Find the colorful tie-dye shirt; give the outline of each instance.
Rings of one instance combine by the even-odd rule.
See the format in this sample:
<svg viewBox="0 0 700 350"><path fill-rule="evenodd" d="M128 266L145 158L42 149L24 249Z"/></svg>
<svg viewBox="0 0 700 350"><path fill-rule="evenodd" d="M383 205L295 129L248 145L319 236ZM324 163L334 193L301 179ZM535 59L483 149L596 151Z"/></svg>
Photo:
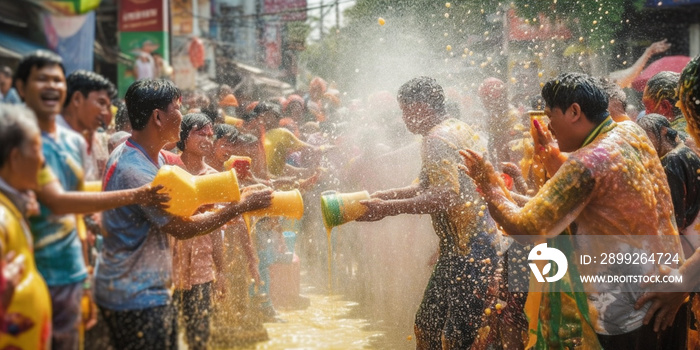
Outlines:
<svg viewBox="0 0 700 350"><path fill-rule="evenodd" d="M557 172L524 207L516 212L505 212L509 220L529 233L553 237L575 222L577 235L614 235L620 242L650 253L654 251L680 252L680 242L672 239L673 245L664 240L665 247L649 247L645 245L653 239L639 240L638 235L656 236L677 235L671 197L665 174L655 150L641 127L632 122L616 123L607 119L605 125L591 142L571 153L568 159ZM642 294L639 289L621 290L617 285L596 285L598 293L589 293L589 303L597 312L597 319L592 320L596 331L601 334L620 334L629 332L640 327L649 304L639 310L634 310L634 303ZM611 247L596 246L596 239L589 239L586 247L579 246L577 251L596 252L609 252ZM626 271L598 271L631 274L644 274L640 265L625 266Z"/></svg>

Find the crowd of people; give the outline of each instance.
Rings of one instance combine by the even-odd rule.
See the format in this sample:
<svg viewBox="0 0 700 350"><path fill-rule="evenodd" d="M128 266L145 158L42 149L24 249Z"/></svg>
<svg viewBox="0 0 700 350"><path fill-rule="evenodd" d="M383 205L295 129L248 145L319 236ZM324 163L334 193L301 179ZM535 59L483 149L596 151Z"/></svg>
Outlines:
<svg viewBox="0 0 700 350"><path fill-rule="evenodd" d="M415 317L416 346L420 349L558 348L613 349L683 349L693 346L687 331L697 328L688 297L697 268L700 158L693 127L696 123L678 90L680 74L663 71L649 80L643 94L644 113L629 115L626 96L618 80L565 72L544 84L540 94L529 101L510 101L507 83L492 77L484 80L476 92L482 106L479 121L469 116L480 104L455 88L444 89L433 77L417 77L403 84L396 95L382 90L367 97L366 103L344 100L336 87L317 77L310 81L308 91L254 101L223 84L213 93L182 91L169 80L141 79L132 84L119 102L113 84L99 74L80 70L66 75L60 56L43 50L24 56L14 73L8 67L0 70L0 145L0 245L2 260L0 279L0 347L71 349L101 347L119 349L176 349L180 332L190 349L205 349L244 333L252 342L266 338L262 323L280 321L270 296L270 265L287 252L282 233L290 230L309 238L300 241L299 253L308 266L325 266L325 241L315 200L306 201L307 213L301 222L269 216L247 223L242 214L269 206L276 190L300 189L307 198L317 198L322 190L363 186L362 160L405 149L420 135L420 172L412 185L373 192L359 221L375 221L402 214L429 214L439 241L433 271ZM684 239L663 249L686 257L680 269L662 272L686 277L682 284L666 288L666 292L627 290L609 284L579 300L581 293L527 293L529 273L521 273L514 283L509 265L525 258L534 241L508 238L530 236L545 239L561 235L606 235L628 244L640 236L680 236ZM162 186L151 186L161 166L176 166L195 176L235 169L241 189L241 201L202 206L189 218L167 213L170 197ZM529 109L542 110L546 118L530 118Z"/></svg>

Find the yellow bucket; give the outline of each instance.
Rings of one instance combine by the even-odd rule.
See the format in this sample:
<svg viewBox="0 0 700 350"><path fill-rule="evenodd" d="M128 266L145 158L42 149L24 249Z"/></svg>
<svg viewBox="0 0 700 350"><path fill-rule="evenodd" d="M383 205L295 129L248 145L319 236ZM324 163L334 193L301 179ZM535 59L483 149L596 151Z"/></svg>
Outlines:
<svg viewBox="0 0 700 350"><path fill-rule="evenodd" d="M272 202L270 206L266 208L245 213L247 214L245 215L262 217L265 216L281 216L289 218L300 219L303 217L304 212L304 208L302 196L299 190L295 189L290 191L277 191L273 193Z"/></svg>
<svg viewBox="0 0 700 350"><path fill-rule="evenodd" d="M192 175L180 167L166 165L161 168L152 182L152 186L163 185L166 191L171 197L167 211L174 215L186 217L193 215L200 206L208 204L232 202L236 202L240 200L240 192L236 175L234 170L230 170L218 173L199 176Z"/></svg>
<svg viewBox="0 0 700 350"><path fill-rule="evenodd" d="M366 213L367 207L361 204L360 201L370 199L370 195L367 191L363 191L350 193L339 193L335 191L325 191L321 197L321 208L323 216L324 225L329 229L354 220Z"/></svg>

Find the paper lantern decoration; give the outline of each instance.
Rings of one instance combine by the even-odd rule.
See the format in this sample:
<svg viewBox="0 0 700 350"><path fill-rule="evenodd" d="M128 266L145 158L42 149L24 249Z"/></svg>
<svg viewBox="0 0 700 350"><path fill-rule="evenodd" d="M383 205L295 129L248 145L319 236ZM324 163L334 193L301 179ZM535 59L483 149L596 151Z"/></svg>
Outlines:
<svg viewBox="0 0 700 350"><path fill-rule="evenodd" d="M197 69L204 65L205 49L203 44L201 40L195 37L192 41L189 47L189 54L190 60L194 68Z"/></svg>

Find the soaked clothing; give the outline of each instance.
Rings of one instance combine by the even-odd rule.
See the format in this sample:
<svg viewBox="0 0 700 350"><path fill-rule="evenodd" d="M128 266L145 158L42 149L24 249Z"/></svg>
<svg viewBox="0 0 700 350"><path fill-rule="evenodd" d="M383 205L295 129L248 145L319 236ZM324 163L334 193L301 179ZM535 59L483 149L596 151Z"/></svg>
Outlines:
<svg viewBox="0 0 700 350"><path fill-rule="evenodd" d="M440 256L427 288L415 321L417 337L421 338L425 334L429 348L439 348L441 332L448 342L461 345L455 348L466 348L473 342L479 329L486 290L500 260L493 245L494 235L496 227L478 193L475 183L457 166L463 162L458 151L467 148L482 151L478 145L479 137L468 125L455 119L448 119L434 127L424 136L421 149L422 167L420 178L421 188L443 188L451 190L460 195L463 201L443 211L431 214L434 229L440 240L439 246Z"/></svg>
<svg viewBox="0 0 700 350"><path fill-rule="evenodd" d="M110 336L112 343L116 349L123 350L178 350L178 345L176 311L172 304L143 309L116 311L100 307L100 312L110 331Z"/></svg>
<svg viewBox="0 0 700 350"><path fill-rule="evenodd" d="M281 175L283 172L287 156L292 153L300 150L304 147L304 143L297 138L292 132L284 128L278 128L267 131L265 134L264 146L267 166L270 174L277 176Z"/></svg>
<svg viewBox="0 0 700 350"><path fill-rule="evenodd" d="M214 280L214 273L215 269L213 257L213 235L217 234L221 235L221 230L215 230L211 233L184 240L178 240L171 236L170 239L173 267L173 283L176 289L183 290L188 290L195 285L200 285ZM175 156L175 158L167 161L170 165L176 165L184 169L184 165L179 156ZM196 175L203 175L217 172L213 168L207 167L203 172Z"/></svg>
<svg viewBox="0 0 700 350"><path fill-rule="evenodd" d="M666 174L673 202L676 223L679 231L682 232L695 220L700 210L700 158L690 148L680 143L678 146L661 158L661 162Z"/></svg>
<svg viewBox="0 0 700 350"><path fill-rule="evenodd" d="M415 318L415 326L418 338L421 334L434 335L428 343L428 349L441 349L439 335L443 336L453 345L452 349L468 349L476 339L478 329L482 322L483 313L487 305L487 292L489 285L488 277L495 274L496 265L484 263L479 259L470 260L468 256L451 255L443 256L439 258L428 283L421 303ZM484 247L489 247L488 243L484 242Z"/></svg>
<svg viewBox="0 0 700 350"><path fill-rule="evenodd" d="M621 243L640 242L634 238L639 235L659 236L664 235L677 235L673 214L671 196L664 171L653 147L642 128L631 122L615 123L609 118L594 130L581 148L571 153L568 159L557 172L521 210L503 212L510 220L530 234L556 236L574 221L577 225L577 235L614 235L620 237ZM641 296L642 292L622 290L609 285L599 285L596 293L588 293L590 306L597 311L597 319L592 320L597 334L616 335L630 332L641 327L643 318L650 305L646 305L639 310L634 310L634 303ZM646 251L680 252L680 243L662 247L647 247ZM588 252L609 252L609 247L595 247L595 240L589 240L590 247L580 247ZM626 271L630 274L640 274L640 271Z"/></svg>
<svg viewBox="0 0 700 350"><path fill-rule="evenodd" d="M40 214L29 219L31 231L34 239L35 257L37 266L48 286L66 285L83 281L88 276L83 255L81 242L76 227L76 219L74 214L59 215L53 214L48 207L40 203ZM86 151L85 141L82 136L68 129L56 124L56 133L51 135L42 131L42 151L45 158L45 166L39 174L39 186L41 187L53 181L59 181L64 191L78 191L82 189L84 182L84 167Z"/></svg>
<svg viewBox="0 0 700 350"><path fill-rule="evenodd" d="M472 246L471 240L476 236L487 235L496 231L495 223L489 217L485 202L481 201L481 196L477 193L475 183L462 171L458 167L463 161L458 152L463 149L472 149L482 152L478 144L479 136L466 124L455 119L449 119L434 127L424 138L421 147L422 166L420 177L420 183L422 188L446 188L458 194L465 200L459 204L440 212L431 214L434 229L440 240L440 253L466 256L471 252Z"/></svg>
<svg viewBox="0 0 700 350"><path fill-rule="evenodd" d="M175 318L182 320L181 328L185 329L185 338L189 349L194 350L206 350L210 336L210 321L212 290L212 281L206 283L194 285L189 290L177 290L173 297L175 308L181 314Z"/></svg>
<svg viewBox="0 0 700 350"><path fill-rule="evenodd" d="M98 258L95 275L95 299L97 304L103 308L115 311L144 309L168 304L170 300L170 291L172 263L167 234L161 230L173 217L156 206L129 205L103 212L103 222L105 234L102 253ZM130 139L113 151L107 164L107 169L103 183L105 191L109 191L135 188L152 182L165 160L162 152L156 160L151 160L138 144Z"/></svg>

